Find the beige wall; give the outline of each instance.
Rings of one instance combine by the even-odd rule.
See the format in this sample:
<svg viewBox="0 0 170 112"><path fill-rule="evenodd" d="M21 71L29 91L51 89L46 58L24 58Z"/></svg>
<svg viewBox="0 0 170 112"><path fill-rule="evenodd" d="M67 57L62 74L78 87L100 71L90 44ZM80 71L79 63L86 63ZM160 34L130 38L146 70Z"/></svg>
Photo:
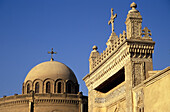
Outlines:
<svg viewBox="0 0 170 112"><path fill-rule="evenodd" d="M4 106L2 107L1 105L0 109L0 112L29 112L29 110L28 106L29 108L28 104L23 104L19 105L11 105Z"/></svg>
<svg viewBox="0 0 170 112"><path fill-rule="evenodd" d="M35 111L33 112L79 112L79 106L69 105L52 105L54 106L46 104L45 105L41 105L37 106L35 104Z"/></svg>
<svg viewBox="0 0 170 112"><path fill-rule="evenodd" d="M144 102L145 112L170 112L170 74L169 74L153 83L152 83L144 88Z"/></svg>
<svg viewBox="0 0 170 112"><path fill-rule="evenodd" d="M124 100L125 101L115 103L115 104L108 106L108 107L106 112L126 112L126 101ZM103 111L102 110L102 112L103 112Z"/></svg>

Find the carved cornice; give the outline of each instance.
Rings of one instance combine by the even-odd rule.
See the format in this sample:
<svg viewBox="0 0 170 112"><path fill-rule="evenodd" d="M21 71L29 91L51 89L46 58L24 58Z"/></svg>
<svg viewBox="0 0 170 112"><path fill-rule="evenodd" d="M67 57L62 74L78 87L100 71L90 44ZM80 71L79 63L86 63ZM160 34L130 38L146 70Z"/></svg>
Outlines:
<svg viewBox="0 0 170 112"><path fill-rule="evenodd" d="M106 50L101 53L99 57L96 58L93 65L93 69L92 72L91 72L84 77L83 79L84 81L88 79L90 76L91 78L91 73L92 75L95 71L96 73L96 70L100 67L105 63L106 63L107 60L111 58L109 57L111 57L118 52L120 52L120 46L121 48L124 44L125 46L126 40L126 39L122 37L121 35L122 39L119 38L115 43L115 45L113 45L110 47L106 48ZM127 51L124 55L125 56L120 56L121 58L126 56L128 53ZM116 62L115 64L117 64Z"/></svg>
<svg viewBox="0 0 170 112"><path fill-rule="evenodd" d="M114 70L114 72L116 72L120 69L122 68L128 58L129 52L128 48L123 47L126 49L121 50L123 49L120 49L117 51L115 55L117 56L112 55L112 57L113 57L115 58L110 58L110 56L107 62L105 62L105 66L102 66L102 68L92 72L93 73L88 74L88 77L91 79L87 81L86 82L87 87L88 87L95 82L99 81L102 77L105 77L106 78L110 76L109 73L110 72ZM101 67L100 65L99 67ZM100 83L102 83L101 81ZM113 73L112 74L113 76Z"/></svg>
<svg viewBox="0 0 170 112"><path fill-rule="evenodd" d="M58 104L73 104L78 105L80 101L78 100L74 100L60 99L36 99L35 102L35 104L47 103Z"/></svg>
<svg viewBox="0 0 170 112"><path fill-rule="evenodd" d="M27 104L29 103L29 100L17 100L19 101L14 101L2 103L0 103L0 106L5 106L14 105Z"/></svg>
<svg viewBox="0 0 170 112"><path fill-rule="evenodd" d="M105 77L108 73L109 72L114 69L117 69L117 71L123 67L120 66L124 64L120 63L123 62L126 57L127 57L128 53L127 49L124 50L124 52L123 50L121 54L117 56L118 57L113 60L109 62L108 63L106 67L104 67L100 70L99 71L97 74L98 75L95 75L94 79L93 77L93 82L94 82L98 81L101 77L105 75Z"/></svg>
<svg viewBox="0 0 170 112"><path fill-rule="evenodd" d="M102 58L104 53L106 55L104 60L102 62L99 60L101 57L100 58L98 57L96 61L96 62L100 62L92 72L85 77L84 77L83 81L84 79L88 88L91 84L92 84L97 81L111 70L116 69L120 69L122 68L117 68L117 65L122 64L122 62L123 62L127 63L124 60L130 52L130 57L133 58L151 59L152 58L152 54L154 50L154 48L155 42L146 40L130 39L126 39L119 47L118 49L112 52L109 52L112 54L108 55L105 51L102 55L101 53ZM90 78L90 80L89 81L85 80L87 79ZM110 58L114 56L116 58ZM94 77L94 74L98 74L96 75ZM123 51L120 50L124 49L124 51ZM122 52L120 53L119 53L120 51ZM104 66L103 66L104 64L106 65ZM108 52L107 49L106 51ZM107 66L106 64L107 63Z"/></svg>
<svg viewBox="0 0 170 112"><path fill-rule="evenodd" d="M152 41L138 40L127 39L127 40L129 47L129 52L131 53L131 57L136 58L152 58L152 53L154 52L154 48L155 42Z"/></svg>
<svg viewBox="0 0 170 112"><path fill-rule="evenodd" d="M79 104L81 99L85 101L86 99L87 101L87 97L86 96L82 96L80 99L80 95L74 94L35 94L34 97L35 100L34 100L36 104L46 103L50 103L54 104L53 103L59 104L63 103L61 104L73 104L77 105ZM9 96L2 98L0 98L0 106L16 105L27 104L30 102L28 101L32 101L32 95L30 94L26 95L19 95Z"/></svg>

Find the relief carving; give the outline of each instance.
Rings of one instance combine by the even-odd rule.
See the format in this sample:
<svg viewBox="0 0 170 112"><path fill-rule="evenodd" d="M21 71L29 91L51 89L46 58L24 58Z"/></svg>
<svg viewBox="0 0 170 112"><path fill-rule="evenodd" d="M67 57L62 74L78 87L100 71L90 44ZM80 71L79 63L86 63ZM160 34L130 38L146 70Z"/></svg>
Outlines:
<svg viewBox="0 0 170 112"><path fill-rule="evenodd" d="M124 93L125 93L126 89L124 84L123 86L122 86L109 94L105 97L101 97L95 98L95 103L103 103L107 102L116 97Z"/></svg>
<svg viewBox="0 0 170 112"><path fill-rule="evenodd" d="M133 81L133 87L137 86L139 84L144 80L145 80L144 67L144 62L134 62L133 65L133 75L132 73Z"/></svg>
<svg viewBox="0 0 170 112"><path fill-rule="evenodd" d="M143 104L144 100L144 93L142 88L141 90L136 93L136 101L137 105L136 110L138 112L144 112L144 102Z"/></svg>

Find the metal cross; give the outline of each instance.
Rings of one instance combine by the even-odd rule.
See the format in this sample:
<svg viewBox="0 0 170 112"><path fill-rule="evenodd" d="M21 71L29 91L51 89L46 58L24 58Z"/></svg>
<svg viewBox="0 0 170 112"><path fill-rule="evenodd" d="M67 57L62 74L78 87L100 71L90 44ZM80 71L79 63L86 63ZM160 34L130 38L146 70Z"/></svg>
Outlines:
<svg viewBox="0 0 170 112"><path fill-rule="evenodd" d="M57 54L57 52L54 52L52 47L51 52L48 51L48 54L51 54L51 61L55 60L53 58L53 54Z"/></svg>
<svg viewBox="0 0 170 112"><path fill-rule="evenodd" d="M114 20L117 16L117 14L113 15L113 8L111 8L111 17L109 21L108 22L109 25L112 24L112 34L114 31Z"/></svg>

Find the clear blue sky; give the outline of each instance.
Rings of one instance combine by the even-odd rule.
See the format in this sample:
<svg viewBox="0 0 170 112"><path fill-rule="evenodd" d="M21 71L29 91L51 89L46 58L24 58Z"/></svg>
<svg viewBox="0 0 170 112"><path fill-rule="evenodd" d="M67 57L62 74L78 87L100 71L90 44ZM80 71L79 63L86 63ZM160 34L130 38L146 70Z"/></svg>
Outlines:
<svg viewBox="0 0 170 112"><path fill-rule="evenodd" d="M80 90L87 96L87 89L83 80L82 79L88 72L88 59L93 45L97 45L101 53L106 47L106 42L110 35L111 31L111 27L107 24L110 18L110 9L114 7L114 12L118 15L115 21L115 31L118 35L126 28L125 23L127 13L130 9L130 4L134 1L130 0L0 0L0 71L0 98L4 95L12 95L16 93L21 94L22 84L28 72L36 65L42 62L50 60L50 56L46 53L53 47L58 54L54 56L55 60L64 63L72 69L76 75L80 85ZM170 46L169 48L170 40L170 0L134 0L138 6L137 8L140 12L143 18L142 28L147 27L151 30L153 39L156 43L155 47L155 51L153 55L153 60L154 70L163 69L169 65L170 61Z"/></svg>

